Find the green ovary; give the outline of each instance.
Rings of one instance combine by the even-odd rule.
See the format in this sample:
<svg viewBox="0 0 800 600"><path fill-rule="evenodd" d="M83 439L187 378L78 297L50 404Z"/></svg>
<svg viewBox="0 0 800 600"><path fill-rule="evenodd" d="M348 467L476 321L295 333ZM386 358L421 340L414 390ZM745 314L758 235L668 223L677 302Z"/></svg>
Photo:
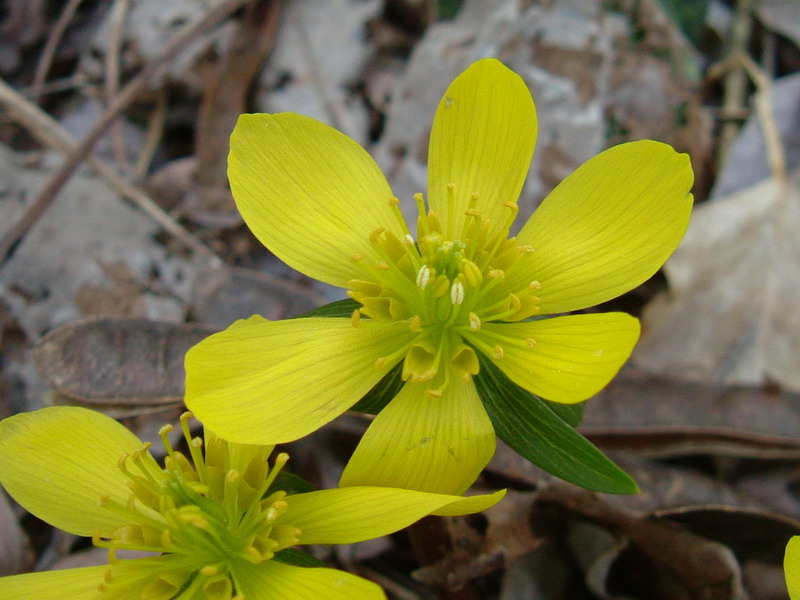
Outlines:
<svg viewBox="0 0 800 600"><path fill-rule="evenodd" d="M394 198L390 202L405 234L402 238L384 228L378 228L369 237L380 259L372 262L361 256L350 257L364 272L363 278L350 280L348 295L362 305L352 316L356 327L362 315L382 322L406 322L416 337L390 356L379 358L375 365L381 367L398 357L403 357L402 379L412 382L430 382L428 393L436 398L453 376L466 380L478 373L478 360L472 346L487 350L498 360L503 356L502 340L491 339L481 330L482 324L497 321L519 321L539 313L539 299L535 294L542 287L538 281L531 281L522 289L513 288L507 281L509 273L520 266L522 256L534 250L507 236L517 211L517 204L503 203L510 210L504 223L493 223L474 209L479 195L474 191L470 196L469 208L461 219L449 214L446 228L434 211L426 211L421 194L415 196L419 212L416 243L411 235ZM455 185L449 184L450 207L454 206ZM444 231L457 234L448 239ZM456 231L456 219L461 225L460 231Z"/></svg>
<svg viewBox="0 0 800 600"><path fill-rule="evenodd" d="M191 438L187 423L191 413L185 413L181 419L183 433L189 445L191 460L173 449L168 438L172 426L165 426L160 433L167 452L164 469L157 468L147 455L149 444L131 454L120 457L119 467L127 475L132 494L127 503L115 505L107 496L100 499L100 504L130 519L130 524L117 529L108 537L94 536L93 544L109 549L111 566L101 590L110 591L133 575L126 560L126 569L115 569L117 550L149 551L160 555L135 561L138 569L145 569L151 574L141 593L141 600L192 600L199 598L214 600L236 600L236 565L243 562L256 563L271 559L277 551L297 544L299 530L290 526L273 524L288 505L282 490L263 497L289 456L279 454L271 470L264 455L256 454L242 472L231 469L228 442L212 436L203 454L201 438Z"/></svg>

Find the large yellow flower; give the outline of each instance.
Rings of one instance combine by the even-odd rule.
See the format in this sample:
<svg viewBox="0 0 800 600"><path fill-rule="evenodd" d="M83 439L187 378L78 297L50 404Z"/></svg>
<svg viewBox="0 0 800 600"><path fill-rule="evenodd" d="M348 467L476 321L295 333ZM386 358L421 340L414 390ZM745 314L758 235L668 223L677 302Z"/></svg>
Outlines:
<svg viewBox="0 0 800 600"><path fill-rule="evenodd" d="M109 565L0 577L0 598L18 600L378 600L386 597L376 584L335 569L294 566L305 555L290 548L297 544L352 543L392 533L429 514L458 515L480 511L496 503L504 493L466 498L381 487L354 487L286 495L276 477L288 457L280 453L271 469L267 461L274 447L228 443L205 430L205 440L192 438L187 426L188 412L181 421L190 452L189 457L175 451L168 441L169 426L160 431L168 453L162 469L150 455L148 447L122 425L99 413L77 407L53 407L12 417L0 423L0 482L17 501L39 518L76 535L93 536L94 545L109 549ZM152 557L123 560L115 552L124 549L151 551Z"/></svg>
<svg viewBox="0 0 800 600"><path fill-rule="evenodd" d="M548 400L569 404L586 400L608 383L629 355L639 335L639 321L620 312L527 319L586 308L615 297L648 279L674 250L687 227L691 205L692 171L687 157L660 143L645 140L613 147L583 165L552 192L515 237L508 237L534 148L537 123L533 99L521 78L492 58L475 62L450 85L436 111L430 140L427 207L421 193L415 199L419 214L415 233L408 227L380 169L357 143L318 121L292 113L241 115L230 141L229 176L236 203L250 229L276 255L306 275L345 289L360 306L349 319L320 317L274 322L253 317L205 340L187 354L187 404L221 436L245 443L277 443L302 437L347 410L402 361L403 388L372 422L343 475L342 485L387 485L444 493L462 493L494 454L495 433L473 382L485 357L517 385Z"/></svg>
<svg viewBox="0 0 800 600"><path fill-rule="evenodd" d="M800 600L800 536L793 536L789 541L786 548L784 561L785 579L790 598L790 600Z"/></svg>

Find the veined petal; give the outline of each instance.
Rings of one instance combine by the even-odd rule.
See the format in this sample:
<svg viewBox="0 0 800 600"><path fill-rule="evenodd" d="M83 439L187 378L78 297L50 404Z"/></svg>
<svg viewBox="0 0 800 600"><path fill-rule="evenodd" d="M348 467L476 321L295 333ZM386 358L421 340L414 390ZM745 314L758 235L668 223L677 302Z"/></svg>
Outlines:
<svg viewBox="0 0 800 600"><path fill-rule="evenodd" d="M800 600L800 536L793 536L787 544L784 561L785 580L789 594L791 600Z"/></svg>
<svg viewBox="0 0 800 600"><path fill-rule="evenodd" d="M530 166L537 134L537 117L531 94L522 79L495 59L484 59L474 63L451 83L439 105L433 123L429 147L428 185L429 205L439 215L447 239L458 239L471 195L478 192L476 210L495 224L494 232L499 230L501 223L510 224L512 214L504 202L516 203ZM453 183L454 220L452 229L449 223L448 186Z"/></svg>
<svg viewBox="0 0 800 600"><path fill-rule="evenodd" d="M233 195L238 208L250 229L265 246L289 265L313 278L344 288L347 281L363 274L350 258L354 255L378 256L368 237L377 228L382 227L402 237L404 232L389 202L393 194L382 173L369 154L354 141L336 130L311 118L291 113L241 115L231 136L228 172Z"/></svg>
<svg viewBox="0 0 800 600"><path fill-rule="evenodd" d="M377 416L364 435L345 469L340 482L341 486L380 486L411 489L442 494L460 494L470 486L494 454L495 438L493 427L479 398L473 383L455 379L450 381L440 398L433 398L425 392L429 386L423 383L407 383L400 392Z"/></svg>
<svg viewBox="0 0 800 600"><path fill-rule="evenodd" d="M378 368L374 364L379 357L390 355L412 339L414 335L406 323L380 323L363 319L358 327L354 327L351 320L338 318L307 318L273 322L258 320L239 321L225 331L211 336L192 348L186 355L186 404L207 427L222 438L244 444L274 444L295 440L317 429L351 407L400 360L400 356Z"/></svg>
<svg viewBox="0 0 800 600"><path fill-rule="evenodd" d="M271 560L256 564L245 563L237 564L233 573L237 589L247 600L385 600L386 596L381 588L376 584L367 580L339 570L323 568L307 568L290 565Z"/></svg>
<svg viewBox="0 0 800 600"><path fill-rule="evenodd" d="M126 600L139 596L143 588L158 572L158 565L154 566L153 561L163 562L166 567L173 561L173 557L164 556L145 559L123 560L111 565L106 565L30 573L0 578L0 598L15 600Z"/></svg>
<svg viewBox="0 0 800 600"><path fill-rule="evenodd" d="M100 591L97 586L103 582L104 574L110 570L108 565L53 571L30 573L0 578L0 597L17 600L63 600L67 597L71 600L103 600L114 597Z"/></svg>
<svg viewBox="0 0 800 600"><path fill-rule="evenodd" d="M624 313L604 313L600 314L572 315L530 322L485 324L479 333L468 334L468 340L487 355L514 383L547 400L564 403L576 403L587 399L602 389L613 377L628 358L638 338L640 329L638 320ZM502 349L502 358L497 358L496 346Z"/></svg>
<svg viewBox="0 0 800 600"><path fill-rule="evenodd" d="M533 247L535 251L522 257L510 275L514 282L509 287L520 289L534 279L542 284L538 294L542 314L566 312L592 306L616 297L640 284L653 275L677 246L687 229L692 203L693 174L688 156L676 152L667 144L647 140L618 145L599 154L580 167L553 190L522 229L518 237L519 242Z"/></svg>
<svg viewBox="0 0 800 600"><path fill-rule="evenodd" d="M77 535L89 536L99 531L107 533L129 522L97 504L102 495L125 504L132 494L127 486L128 479L117 466L120 457L141 448L143 444L132 432L114 420L98 412L78 407L50 407L33 412L19 414L0 422L0 481L7 491L28 511L52 525ZM157 464L148 454L142 457L157 470Z"/></svg>
<svg viewBox="0 0 800 600"><path fill-rule="evenodd" d="M301 531L300 544L316 544L353 543L387 535L404 528L430 514L462 515L481 511L494 505L505 495L505 489L493 494L466 497L423 492L405 489L365 486L356 486L298 494L287 497L289 506L276 522L298 527Z"/></svg>

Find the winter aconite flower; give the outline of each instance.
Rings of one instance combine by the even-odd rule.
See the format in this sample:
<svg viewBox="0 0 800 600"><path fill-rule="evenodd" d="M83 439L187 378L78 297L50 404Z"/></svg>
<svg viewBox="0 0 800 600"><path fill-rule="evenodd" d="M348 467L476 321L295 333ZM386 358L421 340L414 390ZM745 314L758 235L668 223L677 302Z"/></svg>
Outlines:
<svg viewBox="0 0 800 600"><path fill-rule="evenodd" d="M247 443L275 443L298 438L318 428L352 406L397 365L401 365L404 386L370 425L342 478L342 485L388 485L444 493L460 493L472 482L494 453L495 435L473 380L481 376L479 358L489 360L517 385L548 400L569 404L586 400L609 382L629 355L639 335L638 320L621 313L540 317L586 308L619 296L651 277L675 248L687 227L691 204L692 171L687 157L660 143L645 140L613 147L584 164L553 191L515 237L509 237L519 195L531 161L537 129L535 106L523 80L494 59L475 62L450 85L438 107L430 137L427 199L418 193L414 199L419 214L415 228L406 224L396 199L377 165L357 143L322 123L293 113L242 115L232 135L228 172L236 203L250 229L276 255L308 276L343 288L360 305L350 318L310 318L273 322L253 318L199 343L187 356L187 405L222 436Z"/></svg>
<svg viewBox="0 0 800 600"><path fill-rule="evenodd" d="M788 542L785 553L784 562L785 580L789 594L790 600L800 600L800 536L794 536Z"/></svg>
<svg viewBox="0 0 800 600"><path fill-rule="evenodd" d="M95 545L109 550L109 565L0 577L0 598L19 600L356 600L385 599L382 590L374 583L335 569L295 566L285 561L302 554L289 548L297 544L351 543L395 532L430 513L454 515L475 512L493 505L503 493L465 498L378 487L355 487L286 495L275 479L288 456L280 453L271 467L267 460L273 447L227 443L206 430L204 439L192 438L187 425L188 413L180 420L190 451L188 457L172 448L167 435L172 427L163 427L160 434L168 452L162 469L139 439L116 421L86 408L53 407L12 417L0 423L0 484L32 514L76 535L92 536ZM124 549L153 552L150 557L122 560L116 553Z"/></svg>

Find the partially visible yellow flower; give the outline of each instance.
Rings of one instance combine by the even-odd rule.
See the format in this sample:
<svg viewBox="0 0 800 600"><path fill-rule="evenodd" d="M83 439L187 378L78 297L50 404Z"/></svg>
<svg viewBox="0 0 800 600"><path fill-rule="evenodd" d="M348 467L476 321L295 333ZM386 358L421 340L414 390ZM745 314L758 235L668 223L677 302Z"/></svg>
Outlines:
<svg viewBox="0 0 800 600"><path fill-rule="evenodd" d="M343 474L342 485L387 485L445 493L462 493L473 481L495 451L495 434L472 379L480 376L480 352L517 385L552 402L575 403L588 399L609 382L629 355L639 335L639 321L623 313L573 315L534 320L528 318L583 309L614 298L650 278L672 252L688 227L693 176L688 157L659 142L641 141L612 147L583 165L552 192L515 237L508 237L534 148L537 126L534 103L522 79L494 59L475 62L450 85L435 114L429 149L427 207L421 193L414 197L419 214L415 232L408 226L380 168L357 143L318 121L292 113L241 115L230 141L229 176L236 203L250 229L277 256L306 275L345 289L360 305L350 318L311 318L273 322L253 317L205 340L187 353L187 405L222 436L246 443L277 443L303 437L351 407L394 367L402 363L403 390L374 419Z"/></svg>
<svg viewBox="0 0 800 600"><path fill-rule="evenodd" d="M187 423L189 412L180 421L191 452L188 457L174 450L168 441L169 425L160 431L167 450L164 469L155 462L144 443L116 421L86 408L53 407L12 417L0 422L0 482L21 505L43 520L76 535L93 536L94 545L109 549L109 565L0 577L0 598L18 600L375 600L386 598L379 585L336 569L298 567L282 561L287 549L298 544L352 543L392 533L429 514L456 515L480 511L496 503L504 493L466 498L378 487L353 487L288 495L274 486L275 478L289 456L280 453L271 469L267 460L274 447L228 443L205 430L205 440L191 437ZM151 551L151 557L125 560L116 557L117 549Z"/></svg>
<svg viewBox="0 0 800 600"><path fill-rule="evenodd" d="M793 536L789 541L786 547L784 562L785 578L790 600L800 600L800 536Z"/></svg>

